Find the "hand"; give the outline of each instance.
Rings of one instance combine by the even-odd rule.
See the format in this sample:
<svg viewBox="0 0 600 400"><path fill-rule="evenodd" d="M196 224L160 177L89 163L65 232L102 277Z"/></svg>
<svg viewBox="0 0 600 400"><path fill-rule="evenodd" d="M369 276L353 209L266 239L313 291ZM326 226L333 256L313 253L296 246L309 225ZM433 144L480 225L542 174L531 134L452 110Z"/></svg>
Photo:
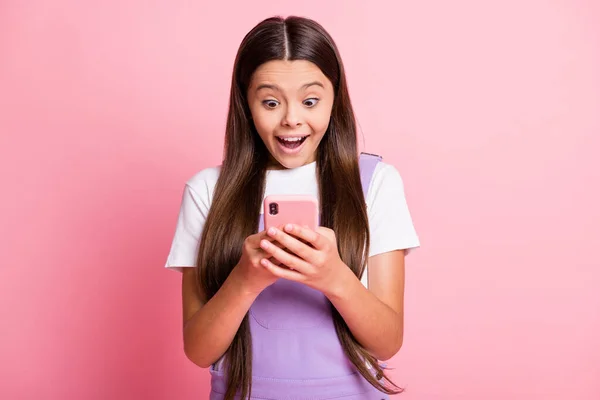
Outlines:
<svg viewBox="0 0 600 400"><path fill-rule="evenodd" d="M271 272L275 276L303 283L322 292L327 296L335 294L343 278L351 271L345 263L341 260L337 246L335 233L330 229L323 227L319 227L314 231L306 227L290 224L286 224L283 230L272 228L267 231L268 239L262 239L260 245L266 254L260 261L264 268ZM280 262L284 267L276 265L271 261L269 257ZM281 247L272 241L275 240ZM287 251L281 249L286 247Z"/></svg>
<svg viewBox="0 0 600 400"><path fill-rule="evenodd" d="M259 261L269 256L260 246L261 241L266 241L270 242L273 240L266 234L266 230L258 233L248 236L243 243L242 255L238 263L235 267L233 272L237 273L241 278L244 286L250 291L257 294L257 295L270 285L277 281L279 277L275 275L269 270L264 268ZM274 259L269 260L273 263L279 263ZM273 247L279 248L277 244L272 244Z"/></svg>

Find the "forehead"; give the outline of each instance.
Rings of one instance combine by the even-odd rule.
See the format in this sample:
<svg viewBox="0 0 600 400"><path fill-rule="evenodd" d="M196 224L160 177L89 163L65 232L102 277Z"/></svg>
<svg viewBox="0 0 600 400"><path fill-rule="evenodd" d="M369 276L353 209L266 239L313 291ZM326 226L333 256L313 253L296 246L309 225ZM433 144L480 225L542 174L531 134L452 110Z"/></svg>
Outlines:
<svg viewBox="0 0 600 400"><path fill-rule="evenodd" d="M290 61L274 60L263 64L254 72L250 84L250 90L254 89L262 84L275 84L283 90L297 90L307 83L318 81L327 88L332 85L327 78L317 66L309 61L301 60Z"/></svg>

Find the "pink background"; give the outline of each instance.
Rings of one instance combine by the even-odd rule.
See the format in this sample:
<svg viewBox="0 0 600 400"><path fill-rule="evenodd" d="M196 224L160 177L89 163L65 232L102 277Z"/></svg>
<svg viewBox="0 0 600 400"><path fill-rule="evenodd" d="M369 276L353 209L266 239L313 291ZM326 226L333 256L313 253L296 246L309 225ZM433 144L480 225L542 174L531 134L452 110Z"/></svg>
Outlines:
<svg viewBox="0 0 600 400"><path fill-rule="evenodd" d="M423 247L408 258L405 345L392 362L394 378L407 389L402 399L600 400L600 263L597 250L600 240L600 138L600 3L581 0L441 1L406 2L316 1L189 2L179 1L0 1L0 169L2 188L0 203L0 399L207 399L208 374L184 358L181 335L180 275L162 269L174 230L183 182L198 170L220 162L230 74L237 46L245 33L262 18L275 14L311 16L324 24L337 41L342 52L366 150L384 155L404 176L408 199Z"/></svg>

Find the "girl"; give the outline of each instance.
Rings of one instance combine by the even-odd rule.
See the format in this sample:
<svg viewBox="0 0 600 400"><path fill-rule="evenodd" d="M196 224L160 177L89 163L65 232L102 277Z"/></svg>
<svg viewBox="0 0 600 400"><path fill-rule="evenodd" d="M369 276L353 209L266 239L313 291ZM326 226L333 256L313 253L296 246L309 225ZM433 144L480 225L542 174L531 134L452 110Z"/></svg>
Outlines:
<svg viewBox="0 0 600 400"><path fill-rule="evenodd" d="M376 156L358 153L356 127L342 62L334 41L318 23L303 17L267 18L251 30L242 41L234 65L222 166L202 170L186 181L177 226L166 267L183 272L182 282L184 351L187 357L200 367L211 368L211 399L311 399L380 400L400 391L388 378L379 362L387 360L399 351L403 338L404 252L420 246L405 199L402 180L396 169ZM289 223L282 229L263 230L261 213L263 198L270 194L311 194L320 200L320 225L316 231Z"/></svg>

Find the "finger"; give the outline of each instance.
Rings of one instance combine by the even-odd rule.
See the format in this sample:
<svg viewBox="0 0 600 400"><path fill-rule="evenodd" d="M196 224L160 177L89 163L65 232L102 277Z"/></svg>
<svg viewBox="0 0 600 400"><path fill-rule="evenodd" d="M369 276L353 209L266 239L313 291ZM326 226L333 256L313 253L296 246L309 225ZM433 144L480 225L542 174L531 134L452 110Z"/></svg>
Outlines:
<svg viewBox="0 0 600 400"><path fill-rule="evenodd" d="M311 262L315 254L315 250L295 237L290 235L279 229L272 228L268 230L268 235L279 243L283 244L287 248L291 251L290 252L298 256L302 259Z"/></svg>
<svg viewBox="0 0 600 400"><path fill-rule="evenodd" d="M260 249L260 242L265 239L273 242L273 238L272 238L268 235L266 231L262 231L248 237L249 244L250 244L252 248Z"/></svg>
<svg viewBox="0 0 600 400"><path fill-rule="evenodd" d="M273 257L269 257L271 258L268 258L268 262L269 261L275 265L277 266L281 266L282 265L281 262L280 262Z"/></svg>
<svg viewBox="0 0 600 400"><path fill-rule="evenodd" d="M258 247L254 250L256 253L253 257L257 257L259 260L265 257L270 259L270 261L274 263L276 265L282 265L279 261L272 257L260 247L260 239L258 242ZM278 243L268 236L265 233L263 239L267 240L271 240L272 244L281 248L285 250L285 249L282 244ZM257 236L261 234L256 234L252 236Z"/></svg>
<svg viewBox="0 0 600 400"><path fill-rule="evenodd" d="M273 257L267 252L264 249L260 248L256 250L256 255L252 256L252 258L257 257L259 261L264 258L268 258L270 261L276 265L281 265L281 263Z"/></svg>
<svg viewBox="0 0 600 400"><path fill-rule="evenodd" d="M305 276L300 273L299 272L278 266L266 259L261 259L261 265L270 271L274 275L289 280L301 282L305 280Z"/></svg>
<svg viewBox="0 0 600 400"><path fill-rule="evenodd" d="M305 241L311 245L316 249L322 249L324 244L324 237L317 232L307 227L293 224L286 224L283 230L287 233Z"/></svg>
<svg viewBox="0 0 600 400"><path fill-rule="evenodd" d="M270 242L266 240L262 240L261 245L262 249L269 254L269 255L288 267L298 271L303 274L310 274L313 267L305 261L295 255L293 255L274 245Z"/></svg>

